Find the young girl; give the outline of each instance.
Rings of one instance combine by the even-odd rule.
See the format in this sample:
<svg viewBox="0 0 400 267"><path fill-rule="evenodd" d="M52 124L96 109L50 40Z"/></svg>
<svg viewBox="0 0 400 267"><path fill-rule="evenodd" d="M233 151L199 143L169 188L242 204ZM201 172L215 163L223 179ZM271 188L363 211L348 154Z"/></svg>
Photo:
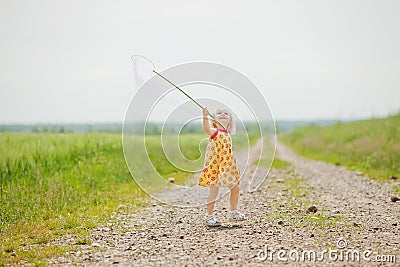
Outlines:
<svg viewBox="0 0 400 267"><path fill-rule="evenodd" d="M221 226L220 222L214 217L213 213L215 201L220 187L229 187L230 191L230 210L228 216L230 220L244 220L245 216L237 210L239 191L239 173L233 153L231 135L235 133L235 126L231 112L226 107L216 109L213 115L216 120L212 120L212 129L208 120L209 111L205 107L203 110L203 127L206 133L210 136L210 140L206 150L204 167L199 180L199 185L211 188L207 203L207 210L204 218L207 225L212 226Z"/></svg>

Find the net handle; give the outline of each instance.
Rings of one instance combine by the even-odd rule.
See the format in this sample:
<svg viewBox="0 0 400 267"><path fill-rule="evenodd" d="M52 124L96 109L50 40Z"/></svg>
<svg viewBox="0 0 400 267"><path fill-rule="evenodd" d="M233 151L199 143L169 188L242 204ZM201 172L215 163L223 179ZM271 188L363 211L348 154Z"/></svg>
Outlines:
<svg viewBox="0 0 400 267"><path fill-rule="evenodd" d="M169 83L173 86L190 99L198 106L203 110L205 108L200 104L194 99L180 88L175 84L172 82L167 78L158 72L153 69L153 72L160 77ZM226 130L225 126L220 122L211 114L208 115L214 120L221 126L222 126L224 130ZM154 67L154 64L153 65Z"/></svg>

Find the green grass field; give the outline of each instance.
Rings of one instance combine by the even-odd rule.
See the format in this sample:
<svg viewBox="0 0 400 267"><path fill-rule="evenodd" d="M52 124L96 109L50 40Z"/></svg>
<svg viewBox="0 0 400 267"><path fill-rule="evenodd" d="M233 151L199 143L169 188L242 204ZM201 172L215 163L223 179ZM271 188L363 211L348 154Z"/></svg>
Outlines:
<svg viewBox="0 0 400 267"><path fill-rule="evenodd" d="M54 245L48 246L44 245L56 237L68 234L74 236L77 245L89 242L87 236L91 228L98 226L107 222L113 212L118 212L118 206L123 205L125 212L134 212L148 201L149 197L139 188L132 178L126 165L122 148L122 139L120 134L91 133L78 134L28 133L0 133L0 265L25 261L36 264L42 264L41 259L63 254L74 248ZM173 176L179 184L194 173L179 171L164 158L159 134L146 137L146 146L151 160L158 172L165 178ZM205 149L204 143L199 149L198 143L203 139L208 137L204 134L182 134L179 143L183 153L189 160L200 157L201 149ZM239 150L247 145L244 136L239 134L233 137L235 148ZM253 135L249 141L253 144L257 136ZM143 142L138 136L133 142Z"/></svg>
<svg viewBox="0 0 400 267"><path fill-rule="evenodd" d="M298 128L290 133L280 136L279 140L291 147L299 154L309 158L330 162L336 164L343 165L351 169L359 170L371 177L383 182L393 176L400 177L400 114L394 116L390 116L386 118L378 119L365 120L347 123L338 123L334 125L324 127L310 126Z"/></svg>
<svg viewBox="0 0 400 267"><path fill-rule="evenodd" d="M24 260L36 263L43 257L62 253L66 248L54 246L47 247L42 245L57 236L70 233L84 240L88 229L105 222L111 212L115 211L119 204L126 204L131 208L135 208L143 204L145 196L133 181L126 167L122 151L120 135L106 134L32 134L1 133L0 138L0 186L0 223L1 253L0 264L11 261L15 263ZM16 256L10 256L14 252Z"/></svg>

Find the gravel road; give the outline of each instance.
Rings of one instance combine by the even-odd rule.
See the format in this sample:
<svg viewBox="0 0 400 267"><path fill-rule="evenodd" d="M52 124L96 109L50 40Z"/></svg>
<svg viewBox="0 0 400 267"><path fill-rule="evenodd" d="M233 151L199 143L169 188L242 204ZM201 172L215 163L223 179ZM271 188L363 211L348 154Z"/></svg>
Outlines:
<svg viewBox="0 0 400 267"><path fill-rule="evenodd" d="M184 208L174 207L154 201L135 214L125 213L123 208L114 214L107 226L94 229L90 235L91 245L80 245L78 251L72 251L64 257L50 259L48 263L52 265L80 265L107 266L111 264L137 266L263 266L267 264L312 265L347 265L354 266L377 265L384 260L388 266L400 265L400 202L390 202L391 187L396 181L381 185L357 172L347 170L343 167L300 157L282 144L277 145L277 154L280 159L290 162L292 166L282 170L272 169L268 177L258 191L250 193L245 190L245 181L241 186L239 209L247 215L247 221L233 225L227 221L228 197L222 198L216 205L216 215L223 223L223 227L209 228L203 224L204 207ZM251 166L246 175L255 171L255 166ZM265 175L267 169L260 169L260 175ZM194 191L192 196L182 196L186 198L196 198ZM257 145L252 149L258 149Z"/></svg>

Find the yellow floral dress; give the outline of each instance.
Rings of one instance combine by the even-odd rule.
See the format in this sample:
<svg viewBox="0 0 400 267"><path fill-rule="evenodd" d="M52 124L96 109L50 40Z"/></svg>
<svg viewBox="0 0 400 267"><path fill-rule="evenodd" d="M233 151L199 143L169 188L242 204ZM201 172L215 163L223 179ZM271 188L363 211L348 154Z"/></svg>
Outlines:
<svg viewBox="0 0 400 267"><path fill-rule="evenodd" d="M230 133L226 130L220 129L216 129L216 131L210 138L208 146L207 146L203 170L199 179L199 186L210 187L210 185L214 185L220 187L228 187L233 186L239 183L239 172L237 166L235 157L233 156L233 152L231 138Z"/></svg>

